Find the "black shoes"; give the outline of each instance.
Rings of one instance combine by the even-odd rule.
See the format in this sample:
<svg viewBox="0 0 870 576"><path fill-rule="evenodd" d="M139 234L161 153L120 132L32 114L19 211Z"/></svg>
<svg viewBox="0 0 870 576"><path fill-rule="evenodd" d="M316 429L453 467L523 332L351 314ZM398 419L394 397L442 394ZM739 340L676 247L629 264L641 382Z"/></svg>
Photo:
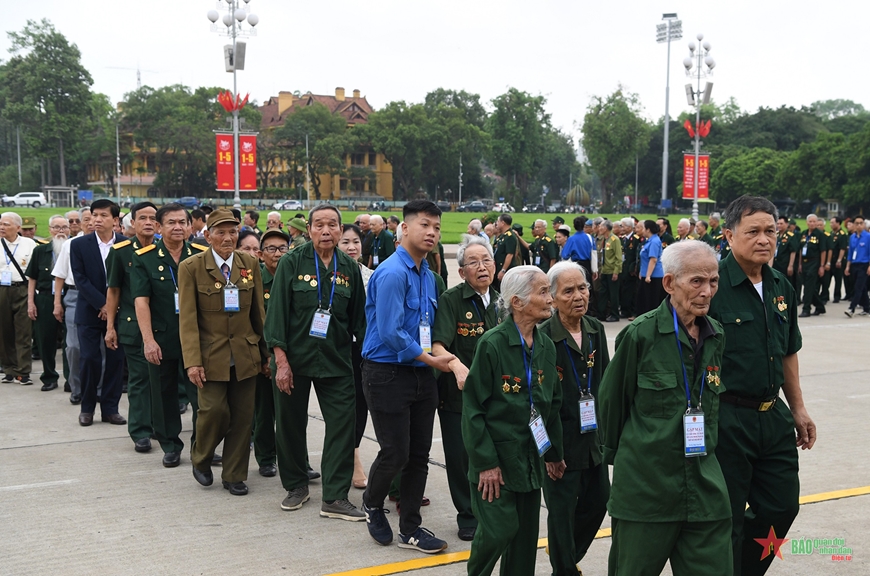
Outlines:
<svg viewBox="0 0 870 576"><path fill-rule="evenodd" d="M802 318L810 317L811 315L810 313L806 311L802 311L799 315L799 316L797 317Z"/></svg>
<svg viewBox="0 0 870 576"><path fill-rule="evenodd" d="M248 495L248 488L244 482L232 482L222 481L223 487L229 491L231 495Z"/></svg>
<svg viewBox="0 0 870 576"><path fill-rule="evenodd" d="M41 387L41 391L51 391L58 388L58 384L56 382L52 383L45 384Z"/></svg>
<svg viewBox="0 0 870 576"><path fill-rule="evenodd" d="M619 322L619 318L617 316L613 315L609 316L605 319L605 322Z"/></svg>
<svg viewBox="0 0 870 576"><path fill-rule="evenodd" d="M310 468L308 468L307 471L307 475L309 479L309 480L313 480L317 479L321 477L321 473L317 472Z"/></svg>
<svg viewBox="0 0 870 576"><path fill-rule="evenodd" d="M179 414L185 414L187 410L187 404L185 403L179 403Z"/></svg>
<svg viewBox="0 0 870 576"><path fill-rule="evenodd" d="M274 464L269 464L263 465L259 467L259 474L264 477L274 477L277 473L277 469L276 464L272 463Z"/></svg>
<svg viewBox="0 0 870 576"><path fill-rule="evenodd" d="M164 454L162 462L163 466L167 468L171 468L179 466L180 462L180 452L170 452Z"/></svg>
<svg viewBox="0 0 870 576"><path fill-rule="evenodd" d="M212 472L210 468L206 471L202 471L193 466L193 475L197 482L204 486L208 486L212 485L213 481L213 476Z"/></svg>
<svg viewBox="0 0 870 576"><path fill-rule="evenodd" d="M814 316L816 316L821 315L826 313L826 310L823 308L816 308L816 310L811 314Z"/></svg>
<svg viewBox="0 0 870 576"><path fill-rule="evenodd" d="M472 541L476 532L476 527L466 527L459 529L457 534L459 539L463 541Z"/></svg>
<svg viewBox="0 0 870 576"><path fill-rule="evenodd" d="M149 452L152 448L151 442L149 438L142 438L135 441L134 444L134 451L141 453Z"/></svg>
<svg viewBox="0 0 870 576"><path fill-rule="evenodd" d="M222 465L222 456L221 454L215 453L212 458L211 464L214 465Z"/></svg>
<svg viewBox="0 0 870 576"><path fill-rule="evenodd" d="M70 398L69 400L72 405L77 405L81 404L82 398L80 394L71 394Z"/></svg>
<svg viewBox="0 0 870 576"><path fill-rule="evenodd" d="M127 424L127 420L119 414L112 414L110 415L101 415L101 421L110 423L114 425L123 425Z"/></svg>
<svg viewBox="0 0 870 576"><path fill-rule="evenodd" d="M69 384L67 383L65 383L63 389L64 392L69 393L71 392L71 389Z"/></svg>

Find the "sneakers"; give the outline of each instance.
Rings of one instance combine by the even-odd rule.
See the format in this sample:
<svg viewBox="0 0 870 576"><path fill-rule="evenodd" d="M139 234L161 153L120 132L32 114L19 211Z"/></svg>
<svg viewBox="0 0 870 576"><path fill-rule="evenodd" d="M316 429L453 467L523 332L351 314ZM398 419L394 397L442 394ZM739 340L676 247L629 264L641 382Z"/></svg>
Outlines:
<svg viewBox="0 0 870 576"><path fill-rule="evenodd" d="M16 377L9 374L5 374L0 383L6 384L10 384L16 382Z"/></svg>
<svg viewBox="0 0 870 576"><path fill-rule="evenodd" d="M31 385L34 383L33 382L29 375L24 375L17 378L18 383L24 386L25 385Z"/></svg>
<svg viewBox="0 0 870 576"><path fill-rule="evenodd" d="M852 308L847 308L844 312L847 317L852 318L854 314L854 310L850 309Z"/></svg>
<svg viewBox="0 0 870 576"><path fill-rule="evenodd" d="M282 510L288 511L297 510L301 508L303 504L310 499L308 486L303 486L301 487L295 488L289 491L286 498L282 501L281 506Z"/></svg>
<svg viewBox="0 0 870 576"><path fill-rule="evenodd" d="M867 312L869 311L863 310L860 312L858 312L858 316L866 316L870 315L870 313Z"/></svg>
<svg viewBox="0 0 870 576"><path fill-rule="evenodd" d="M434 536L432 532L422 527L419 527L412 535L406 536L399 533L399 538L398 547L417 550L424 553L431 554L441 552L447 548L446 542Z"/></svg>
<svg viewBox="0 0 870 576"><path fill-rule="evenodd" d="M393 540L393 533L389 524L386 518L385 512L383 508L370 508L363 503L362 509L365 514L368 530L372 538L379 544L383 546L389 545Z"/></svg>
<svg viewBox="0 0 870 576"><path fill-rule="evenodd" d="M340 519L350 521L361 521L366 519L366 514L354 506L347 498L329 502L325 500L322 504L320 515L322 517Z"/></svg>

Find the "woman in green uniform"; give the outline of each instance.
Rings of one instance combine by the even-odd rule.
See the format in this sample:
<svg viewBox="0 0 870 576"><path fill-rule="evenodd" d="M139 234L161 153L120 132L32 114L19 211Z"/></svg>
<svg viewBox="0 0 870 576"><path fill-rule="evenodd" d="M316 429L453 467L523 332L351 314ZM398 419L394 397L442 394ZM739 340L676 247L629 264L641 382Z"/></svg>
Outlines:
<svg viewBox="0 0 870 576"><path fill-rule="evenodd" d="M560 419L561 391L556 370L556 352L552 341L536 328L536 324L550 317L552 300L546 275L535 266L519 266L507 271L502 280L499 308L506 317L499 326L485 333L480 339L463 390L462 436L468 454L472 509L478 522L467 567L469 575L489 575L501 557L501 575L534 575L542 485L545 473L554 479L561 478L565 468L562 453L562 428Z"/></svg>
<svg viewBox="0 0 870 576"><path fill-rule="evenodd" d="M731 511L725 481L715 453L718 440L719 393L726 390L720 372L725 344L722 325L706 315L718 286L718 266L714 250L702 242L680 242L669 247L662 256L664 270L663 287L670 296L656 309L640 316L617 337L615 354L602 380L598 397L604 462L613 465L613 479L608 509L613 520L609 575L658 576L669 559L674 576L693 574L732 576Z"/></svg>
<svg viewBox="0 0 870 576"><path fill-rule="evenodd" d="M562 392L561 417L566 470L562 478L557 480L545 479L543 489L548 511L548 530L550 562L555 576L577 574L577 565L586 554L605 516L610 487L607 466L601 462L596 406L599 384L610 359L604 327L601 322L587 314L590 289L583 268L574 262L565 261L557 264L547 272L556 314L540 326L541 332L550 337L556 348L556 368Z"/></svg>

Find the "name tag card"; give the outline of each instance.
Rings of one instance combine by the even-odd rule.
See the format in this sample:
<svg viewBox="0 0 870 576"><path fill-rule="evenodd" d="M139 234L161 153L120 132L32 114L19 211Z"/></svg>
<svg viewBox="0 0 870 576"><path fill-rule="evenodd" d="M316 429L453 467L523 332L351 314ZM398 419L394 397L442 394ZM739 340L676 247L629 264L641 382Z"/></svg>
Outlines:
<svg viewBox="0 0 870 576"><path fill-rule="evenodd" d="M12 276L11 271L2 271L0 274L0 285L5 286L11 286L12 282Z"/></svg>
<svg viewBox="0 0 870 576"><path fill-rule="evenodd" d="M227 285L224 289L224 308L225 312L240 312L239 299L239 290L234 286Z"/></svg>
<svg viewBox="0 0 870 576"><path fill-rule="evenodd" d="M373 264L374 266L378 266L379 264L379 257L377 254L373 254Z"/></svg>
<svg viewBox="0 0 870 576"><path fill-rule="evenodd" d="M706 455L704 429L704 414L700 412L691 412L684 415L684 423L685 457L694 457Z"/></svg>
<svg viewBox="0 0 870 576"><path fill-rule="evenodd" d="M324 339L327 337L328 328L331 318L331 314L329 311L321 309L317 309L314 314L309 333L310 336L315 338Z"/></svg>
<svg viewBox="0 0 870 576"><path fill-rule="evenodd" d="M551 447L551 443L541 416L534 412L531 421L529 422L529 426L536 444L539 456L543 456Z"/></svg>
<svg viewBox="0 0 870 576"><path fill-rule="evenodd" d="M175 313L176 315L180 313L179 300L179 294L176 290L174 294L174 299Z"/></svg>
<svg viewBox="0 0 870 576"><path fill-rule="evenodd" d="M540 265L541 259L540 255L536 255L534 264L537 266L539 266Z"/></svg>
<svg viewBox="0 0 870 576"><path fill-rule="evenodd" d="M425 323L421 323L419 329L419 333L420 345L424 353L431 353L432 348L431 345L431 327Z"/></svg>
<svg viewBox="0 0 870 576"><path fill-rule="evenodd" d="M597 420L595 410L595 402L594 397L590 394L581 397L579 401L580 425L581 434L587 433L597 430Z"/></svg>
<svg viewBox="0 0 870 576"><path fill-rule="evenodd" d="M807 248L808 248L807 244L805 244L802 249L802 256L806 256L807 254Z"/></svg>

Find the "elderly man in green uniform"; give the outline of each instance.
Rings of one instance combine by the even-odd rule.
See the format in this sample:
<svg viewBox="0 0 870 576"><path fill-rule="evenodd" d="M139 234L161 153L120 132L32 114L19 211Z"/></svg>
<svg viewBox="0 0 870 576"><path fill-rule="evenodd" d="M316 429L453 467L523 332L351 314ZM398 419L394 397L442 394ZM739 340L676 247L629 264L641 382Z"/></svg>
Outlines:
<svg viewBox="0 0 870 576"><path fill-rule="evenodd" d="M550 268L558 262L559 258L559 248L550 236L546 233L546 221L539 219L535 221L532 228L532 232L535 239L532 245L531 254L532 264L538 267L544 272L548 272Z"/></svg>
<svg viewBox="0 0 870 576"><path fill-rule="evenodd" d="M708 224L702 220L699 220L695 226L695 230L697 239L705 243L710 246L715 250L718 245L714 238L713 238L708 231Z"/></svg>
<svg viewBox="0 0 870 576"><path fill-rule="evenodd" d="M395 242L392 236L386 228L384 220L380 215L373 215L370 219L371 230L373 235L372 246L372 251L367 266L374 271L380 264L395 252Z"/></svg>
<svg viewBox="0 0 870 576"><path fill-rule="evenodd" d="M163 467L177 467L180 463L180 454L184 445L180 438L182 424L179 409L179 382L183 386L192 405L194 429L196 429L198 405L195 389L182 369L181 347L179 332L179 310L176 305L178 290L178 266L182 261L195 254L205 251L208 247L198 244L189 244L186 240L189 215L181 204L171 203L157 210L156 217L162 237L158 242L139 248L133 261L132 292L147 375L150 386L151 414L154 433L164 453Z"/></svg>
<svg viewBox="0 0 870 576"><path fill-rule="evenodd" d="M223 440L223 487L233 495L244 495L249 492L246 484L255 394L256 373L268 371L268 355L263 338L264 317L262 283L258 261L248 254L236 250L239 222L230 210L216 209L208 217L205 238L212 248L188 257L178 265L179 315L179 331L183 361L189 379L198 389L198 415L191 455L194 479L204 487L213 484L211 464L216 446Z"/></svg>
<svg viewBox="0 0 870 576"><path fill-rule="evenodd" d="M709 232L711 236L715 239L722 235L721 220L721 214L718 212L712 212L709 217L709 225L710 229Z"/></svg>
<svg viewBox="0 0 870 576"><path fill-rule="evenodd" d="M561 389L556 370L556 352L553 343L536 325L551 316L552 298L547 277L535 266L521 266L513 269L505 276L498 308L508 314L503 322L481 337L463 389L462 437L469 456L469 473L472 507L478 522L467 567L468 576L490 575L496 563L501 558L501 573L516 576L534 575L540 510L541 488L546 475L554 479L562 478L565 469L562 440L563 434L559 411L561 407Z"/></svg>
<svg viewBox="0 0 870 576"><path fill-rule="evenodd" d="M496 271L496 275L493 282L493 286L498 292L502 279L508 270L517 265L516 259L517 247L517 239L512 229L512 215L505 213L499 216L495 224L498 235L495 239L494 244L494 256Z"/></svg>
<svg viewBox="0 0 870 576"><path fill-rule="evenodd" d="M795 278L796 263L800 257L798 253L800 249L800 239L792 232L788 230L788 222L787 218L783 216L779 216L776 223L777 232L773 263L773 268L788 278L796 291Z"/></svg>
<svg viewBox="0 0 870 576"><path fill-rule="evenodd" d="M461 428L462 408L462 393L477 343L485 332L497 325L496 302L499 294L491 287L495 270L492 249L487 241L479 236L465 235L457 251L459 273L464 282L447 290L438 298L439 306L433 329L433 356L455 355L450 364L451 372L441 373L438 381L439 395L439 415L449 490L457 513L458 537L467 542L473 539L477 525L471 506L471 494L468 478L468 455L463 444Z"/></svg>
<svg viewBox="0 0 870 576"><path fill-rule="evenodd" d="M63 325L53 316L54 306L54 280L51 271L64 242L68 241L69 231L69 223L62 215L54 215L49 220L50 240L46 243L38 245L33 251L32 257L25 271L28 282L28 315L34 322L33 340L39 356L42 360L43 372L40 379L43 383L41 391L51 391L58 387L59 374L56 369L56 357L58 336L62 333Z"/></svg>
<svg viewBox="0 0 870 576"><path fill-rule="evenodd" d="M725 340L721 324L707 315L720 277L714 251L702 242L680 242L669 247L662 254L663 286L669 297L656 309L641 315L617 337L615 354L600 385L599 402L604 462L613 465L613 479L608 509L613 521L608 574L658 575L669 560L674 576L694 574L732 576L731 513L725 480L717 458L719 397L730 377L721 369Z"/></svg>
<svg viewBox="0 0 870 576"><path fill-rule="evenodd" d="M827 238L823 231L819 229L818 219L815 214L809 214L807 218L807 231L802 234L800 243L801 249L799 268L803 290L802 311L799 317L810 317L813 305L815 309L811 315L817 315L825 313L825 307L819 295L819 281L824 276L827 253Z"/></svg>
<svg viewBox="0 0 870 576"><path fill-rule="evenodd" d="M639 253L643 237L636 232L637 222L631 217L627 217L622 220L624 234L622 238L623 260L622 271L620 277L620 317L625 318L635 317L635 301L637 292L638 278L637 270Z"/></svg>
<svg viewBox="0 0 870 576"><path fill-rule="evenodd" d="M792 286L783 275L768 266L776 243L775 227L776 207L765 198L743 196L731 203L726 212L725 234L732 247L732 256L720 263L719 291L713 299L710 315L724 325L726 346L720 368L729 390L720 396L719 445L716 452L727 484L731 507L734 574L748 576L764 574L775 555L765 553L758 541L767 537L784 538L799 510L798 448L811 449L816 439L816 427L805 409L800 384L797 352L802 346L797 314L798 301ZM784 394L787 406L779 398L780 389Z"/></svg>
<svg viewBox="0 0 870 576"><path fill-rule="evenodd" d="M613 224L608 220L603 220L599 227L599 237L602 255L599 271L600 284L599 291L599 298L600 304L598 312L598 319L608 322L619 322L619 280L623 265L622 244L620 238L613 233ZM609 314L606 312L609 304Z"/></svg>
<svg viewBox="0 0 870 576"><path fill-rule="evenodd" d="M842 219L838 217L831 217L831 232L832 250L831 271L834 281L834 292L832 300L833 303L839 303L842 297L842 289L849 245L849 234L842 225Z"/></svg>
<svg viewBox="0 0 870 576"><path fill-rule="evenodd" d="M305 233L307 232L307 227L305 221L301 218L294 218L288 221L288 232L291 238L290 249L292 250L306 243Z"/></svg>
<svg viewBox="0 0 870 576"><path fill-rule="evenodd" d="M282 258L279 262L270 294L270 311L266 324L266 344L274 354L276 387L283 393L276 395L276 438L278 469L283 486L289 492L280 505L283 510L298 510L309 499L306 434L310 391L313 383L326 427L321 467L323 476L321 516L352 521L365 521L365 515L347 499L353 472L355 406L356 399L351 360L351 340L363 341L365 334L365 293L358 264L337 248L342 232L340 212L333 206L324 204L313 208L308 217L311 241Z"/></svg>
<svg viewBox="0 0 870 576"><path fill-rule="evenodd" d="M142 339L139 329L132 290L132 274L136 251L153 243L157 225L155 204L146 201L132 206L131 213L134 237L114 244L106 260L107 280L106 310L107 314L106 346L114 351L123 346L128 371L127 392L129 406L127 420L128 433L133 441L135 452L147 452L151 450L152 423L151 390L147 362L142 351Z"/></svg>
<svg viewBox="0 0 870 576"><path fill-rule="evenodd" d="M549 271L550 290L556 311L555 316L541 324L541 331L553 341L556 347L556 368L562 392L561 417L566 469L563 478L557 480L545 479L543 489L548 511L548 530L550 562L555 576L578 574L577 565L586 554L604 518L609 494L609 479L607 465L602 465L595 398L598 394L599 384L609 361L606 335L602 323L586 314L589 298L589 285L582 267L573 262L560 262Z"/></svg>

